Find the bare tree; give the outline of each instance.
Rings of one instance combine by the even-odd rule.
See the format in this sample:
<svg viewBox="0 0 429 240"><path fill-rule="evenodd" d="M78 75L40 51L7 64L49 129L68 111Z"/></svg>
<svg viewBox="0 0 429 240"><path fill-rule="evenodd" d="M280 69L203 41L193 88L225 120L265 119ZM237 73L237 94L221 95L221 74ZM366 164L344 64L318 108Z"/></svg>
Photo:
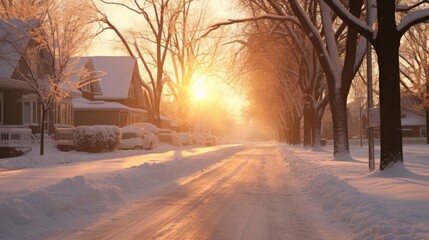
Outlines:
<svg viewBox="0 0 429 240"><path fill-rule="evenodd" d="M423 22L429 20L429 9L425 1L417 1L411 4L406 5L402 5L395 0L376 0L377 18L377 30L374 30L372 24L368 26L357 17L352 15L338 0L324 0L329 6L350 28L364 36L372 45L377 53L379 70L380 112L381 135L380 140L381 145L380 170L383 170L397 163L403 163L400 96L399 48L401 44L401 38L408 30L412 26ZM396 14L397 10L402 12L401 17ZM401 19L397 25L397 18Z"/></svg>
<svg viewBox="0 0 429 240"><path fill-rule="evenodd" d="M222 39L222 32L215 36L213 35L202 38L199 37L209 24L209 12L207 8L207 2L201 3L194 1L183 1L183 5L175 25L175 30L173 33L171 47L171 57L174 69L174 79L168 82L177 102L179 123L182 131L187 131L189 126L188 119L188 113L189 103L194 82L197 80L196 78L203 74L209 74L214 71L219 62L225 54L221 53L223 37Z"/></svg>
<svg viewBox="0 0 429 240"><path fill-rule="evenodd" d="M266 19L291 22L295 24L300 25L309 38L317 53L318 58L323 69L328 83L329 97L329 101L331 108L334 130L334 157L350 157L348 139L346 109L346 102L351 83L364 57L366 45L366 41L361 41L357 47L358 37L358 33L352 29L349 28L344 38L345 25L338 25L336 17L329 11L329 7L322 1L309 1L313 4L319 5L321 17L317 17L318 11L305 12L299 1L291 0L276 1L272 0L265 1L258 1L255 8L265 8L269 5L274 11L254 17L243 19L231 20L213 25L210 31L217 29L221 26L243 22L264 20ZM351 1L350 8L353 16L360 17L363 0ZM290 16L288 5L296 17Z"/></svg>
<svg viewBox="0 0 429 240"><path fill-rule="evenodd" d="M140 16L143 24L139 31L135 31L125 34L125 31L119 28L110 20L106 14L99 10L100 20L103 30L113 30L120 39L131 56L138 58L143 66L145 75L149 80L149 84L141 79L142 86L149 91L152 116L150 116L155 123L160 124L160 111L163 89L166 82L165 73L166 75L166 64L171 45L177 19L183 7L183 1L173 1L169 0L151 1L147 0L123 2L124 1L114 1L98 0L105 4L120 7L130 11L130 14L136 14Z"/></svg>
<svg viewBox="0 0 429 240"><path fill-rule="evenodd" d="M427 39L429 38L428 25L421 24L412 27L404 36L404 42L401 46L400 51L400 63L401 81L405 94L417 97L420 101L420 104L413 109L409 109L417 113L424 109L426 120L426 125L429 126L429 50L429 46ZM429 135L427 135L427 142L429 145Z"/></svg>
<svg viewBox="0 0 429 240"><path fill-rule="evenodd" d="M288 2L291 9L300 22L318 54L318 57L325 74L327 80L329 92L329 101L331 109L333 123L334 143L334 157L340 156L349 155L349 151L346 108L347 97L350 89L351 83L364 57L365 41L359 41L363 44L357 44L358 40L357 32L349 28L344 36L345 27L338 23L335 17L331 12L327 10L327 5L322 1L311 1L315 4L319 6L320 13L320 17L314 17L315 11L306 12L299 1L289 0ZM361 13L361 9L363 1L350 1L349 5L350 15L360 17ZM285 2L281 5L277 2L269 0L270 4L274 6L279 14L285 14Z"/></svg>
<svg viewBox="0 0 429 240"><path fill-rule="evenodd" d="M19 19L23 17L27 19L36 19L40 17L43 13L43 9L42 5L47 1L45 0L0 0L0 19Z"/></svg>
<svg viewBox="0 0 429 240"><path fill-rule="evenodd" d="M43 13L38 20L26 20L18 21L26 24L20 27L25 30L24 34L9 34L9 42L20 55L21 61L25 68L19 71L20 77L28 83L38 97L40 103L42 114L40 126L41 137L40 142L40 154L44 155L44 141L45 123L47 119L48 113L54 103L69 95L71 91L75 90L85 84L98 79L99 73L85 72L74 68L79 60L75 57L82 53L88 45L93 36L90 25L92 13L90 5L85 0L79 1L53 0L51 1L45 1L38 6L38 10ZM72 81L72 76L79 75L81 80L79 81ZM28 47L23 47L22 41L29 41ZM24 20L29 17L25 15L19 17Z"/></svg>
<svg viewBox="0 0 429 240"><path fill-rule="evenodd" d="M242 0L241 5L246 8L251 17L246 19L229 20L229 22L219 23L215 27L225 24L229 24L243 22L250 22L255 29L254 31L262 34L271 35L272 38L282 38L284 45L293 46L288 48L292 55L287 57L294 59L298 64L298 69L294 69L294 74L291 74L297 79L298 86L300 90L304 95L302 107L302 111L304 119L304 146L315 145L320 146L320 135L321 119L328 101L325 84L325 80L321 70L320 63L317 58L317 54L310 45L305 33L298 26L298 20L287 15L287 8L284 15L279 15L274 7L270 5L269 1L263 0ZM282 68L281 64L274 64L277 68ZM314 9L315 4L307 6ZM276 59L282 62L286 59ZM289 70L292 71L290 66L288 65ZM316 14L313 18L316 19Z"/></svg>

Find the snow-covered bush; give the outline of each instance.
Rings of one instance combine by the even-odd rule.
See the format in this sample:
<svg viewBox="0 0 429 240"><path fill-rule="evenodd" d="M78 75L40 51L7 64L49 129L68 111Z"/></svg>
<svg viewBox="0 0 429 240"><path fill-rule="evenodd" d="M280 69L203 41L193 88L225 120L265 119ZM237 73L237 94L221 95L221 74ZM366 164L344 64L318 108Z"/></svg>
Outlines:
<svg viewBox="0 0 429 240"><path fill-rule="evenodd" d="M97 153L107 151L113 151L118 145L120 141L121 136L121 132L119 127L110 125L96 125L94 126L79 126L75 128L74 135L74 139L75 149L78 151L93 152Z"/></svg>

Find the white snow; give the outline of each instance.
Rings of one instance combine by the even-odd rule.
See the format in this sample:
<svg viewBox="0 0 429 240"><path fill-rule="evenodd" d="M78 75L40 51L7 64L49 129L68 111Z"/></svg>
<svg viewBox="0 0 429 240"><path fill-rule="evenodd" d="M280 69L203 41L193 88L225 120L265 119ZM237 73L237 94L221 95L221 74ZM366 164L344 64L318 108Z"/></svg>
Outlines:
<svg viewBox="0 0 429 240"><path fill-rule="evenodd" d="M80 97L78 98L74 98L72 99L73 103L73 108L78 110L85 111L96 111L117 110L128 110L140 113L147 113L147 111L142 109L136 108L132 108L117 102L107 102L100 100L94 101L90 101L84 98Z"/></svg>
<svg viewBox="0 0 429 240"><path fill-rule="evenodd" d="M93 57L86 57L92 59L95 70L104 72L107 74L102 77L99 83L101 87L102 95L96 95L94 99L126 99L128 95L129 89L134 72L135 68L136 61L132 57L126 56L97 56Z"/></svg>
<svg viewBox="0 0 429 240"><path fill-rule="evenodd" d="M332 148L322 152L312 152L308 150L296 147L284 147L279 149L281 154L291 166L291 171L302 183L305 190L314 201L322 205L325 212L334 221L355 235L355 239L429 239L429 154L427 150L427 145L404 145L405 167L398 165L387 171L368 173L368 165L367 148L352 147L351 151L353 159L348 159L344 161L332 161Z"/></svg>
<svg viewBox="0 0 429 240"><path fill-rule="evenodd" d="M39 156L36 148L26 155L16 158L0 159L0 239L44 239L51 233L76 228L93 219L145 196L156 194L156 191L194 173L201 172L249 145L231 145L206 148L178 147L163 145L151 151L134 150L95 154L71 151L67 153L56 150L52 142L47 141L46 156ZM352 159L341 161L332 161L332 147L326 147L316 152L306 149L278 144L278 156L285 159L285 164L290 165L291 172L298 181L312 204L322 206L324 212L330 221L346 231L356 239L429 239L429 155L426 145L404 145L405 167L397 166L388 171L368 173L367 160L367 148L351 146Z"/></svg>
<svg viewBox="0 0 429 240"><path fill-rule="evenodd" d="M411 26L419 22L422 22L422 20L427 20L429 16L429 9L427 8L425 9L420 9L407 14L401 21L398 25L397 27L397 31L400 32L404 32Z"/></svg>
<svg viewBox="0 0 429 240"><path fill-rule="evenodd" d="M218 147L202 148L183 147L177 148L167 145L163 145L149 152L140 150L130 151L116 151L112 153L93 154L72 151L68 153L57 151L52 142L48 142L45 156L37 156L37 148L26 155L16 158L0 159L0 239L39 239L50 232L58 231L71 222L81 223L87 218L93 217L120 206L131 199L134 195L149 194L161 186L172 183L181 178L203 170L242 148L241 144Z"/></svg>

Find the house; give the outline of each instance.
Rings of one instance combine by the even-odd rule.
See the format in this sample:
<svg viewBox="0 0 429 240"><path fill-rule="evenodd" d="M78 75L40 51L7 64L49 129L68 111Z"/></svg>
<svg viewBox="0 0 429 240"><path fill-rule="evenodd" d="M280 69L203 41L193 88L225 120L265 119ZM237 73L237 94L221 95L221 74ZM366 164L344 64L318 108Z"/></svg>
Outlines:
<svg viewBox="0 0 429 240"><path fill-rule="evenodd" d="M129 124L147 121L148 115L146 108L144 92L139 81L139 74L136 59L126 56L97 56L93 57L85 57L80 59L79 66L84 67L92 71L101 71L106 73L99 81L89 83L81 87L82 97L73 99L74 117L75 126L84 125L115 125L121 127Z"/></svg>
<svg viewBox="0 0 429 240"><path fill-rule="evenodd" d="M401 115L402 137L405 138L415 138L426 137L427 133L426 118L424 110L422 107L419 99L413 96L408 96L406 95L401 97ZM362 110L363 134L366 139L367 129L367 112L366 108ZM379 124L379 112L379 108L375 107L370 115L374 123ZM378 139L380 135L380 131L379 127L374 127L374 137ZM349 104L349 113L353 108ZM352 118L359 119L359 116L355 116Z"/></svg>
<svg viewBox="0 0 429 240"><path fill-rule="evenodd" d="M27 80L31 69L33 73L37 78L38 83L47 85L44 77L52 71L52 67L47 64L49 61L49 56L44 50L37 49L37 44L31 37L29 33L32 27L37 26L38 20L31 20L26 22L19 20L0 20L0 146L1 156L5 157L15 155L17 149L29 148L31 140L37 141L35 135L40 133L41 112L40 99ZM48 115L46 130L48 134L54 133L56 124L73 124L71 99L72 95L54 103L54 106Z"/></svg>
<svg viewBox="0 0 429 240"><path fill-rule="evenodd" d="M419 98L412 96L403 96L401 99L401 117L402 133L403 137L427 137L427 132L426 119L425 112L421 105Z"/></svg>

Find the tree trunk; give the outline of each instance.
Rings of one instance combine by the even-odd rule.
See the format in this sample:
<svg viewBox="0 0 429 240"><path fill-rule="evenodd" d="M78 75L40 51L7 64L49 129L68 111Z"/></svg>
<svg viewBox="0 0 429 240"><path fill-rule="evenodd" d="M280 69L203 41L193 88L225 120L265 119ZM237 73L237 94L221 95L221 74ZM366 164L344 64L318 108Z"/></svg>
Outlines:
<svg viewBox="0 0 429 240"><path fill-rule="evenodd" d="M313 148L316 147L316 148L321 146L321 117L315 117L313 120L313 124L312 128L313 128L312 132L313 144L312 143Z"/></svg>
<svg viewBox="0 0 429 240"><path fill-rule="evenodd" d="M428 145L429 143L429 136L428 132L429 122L429 106L425 106L426 122L426 139ZM429 79L427 79L426 86L426 97L427 99L425 100L429 100L428 98L429 94Z"/></svg>
<svg viewBox="0 0 429 240"><path fill-rule="evenodd" d="M402 141L401 118L400 89L399 58L399 54L400 38L396 28L395 14L395 1L377 0L379 30L374 47L378 56L379 74L380 123L380 143L381 147L380 154L380 171L398 162L403 162Z"/></svg>
<svg viewBox="0 0 429 240"><path fill-rule="evenodd" d="M304 99L303 115L304 119L303 124L304 124L303 129L303 145L304 147L308 147L312 145L312 138L313 112L313 108L311 100L306 97Z"/></svg>
<svg viewBox="0 0 429 240"><path fill-rule="evenodd" d="M429 144L429 136L428 132L429 120L429 108L425 108L426 118L426 136L427 144Z"/></svg>
<svg viewBox="0 0 429 240"><path fill-rule="evenodd" d="M333 128L334 155L334 158L338 154L345 154L343 153L349 154L348 130L347 123L347 111L346 102L338 90L336 93L332 94L330 92L330 103L332 116Z"/></svg>
<svg viewBox="0 0 429 240"><path fill-rule="evenodd" d="M44 139L45 133L44 135L45 129L45 124L47 116L48 108L47 110L43 109L42 112L41 124L40 129L40 155L44 155Z"/></svg>
<svg viewBox="0 0 429 240"><path fill-rule="evenodd" d="M301 118L299 117L293 117L293 122L292 133L293 137L292 142L293 145L297 145L300 144L300 122Z"/></svg>

